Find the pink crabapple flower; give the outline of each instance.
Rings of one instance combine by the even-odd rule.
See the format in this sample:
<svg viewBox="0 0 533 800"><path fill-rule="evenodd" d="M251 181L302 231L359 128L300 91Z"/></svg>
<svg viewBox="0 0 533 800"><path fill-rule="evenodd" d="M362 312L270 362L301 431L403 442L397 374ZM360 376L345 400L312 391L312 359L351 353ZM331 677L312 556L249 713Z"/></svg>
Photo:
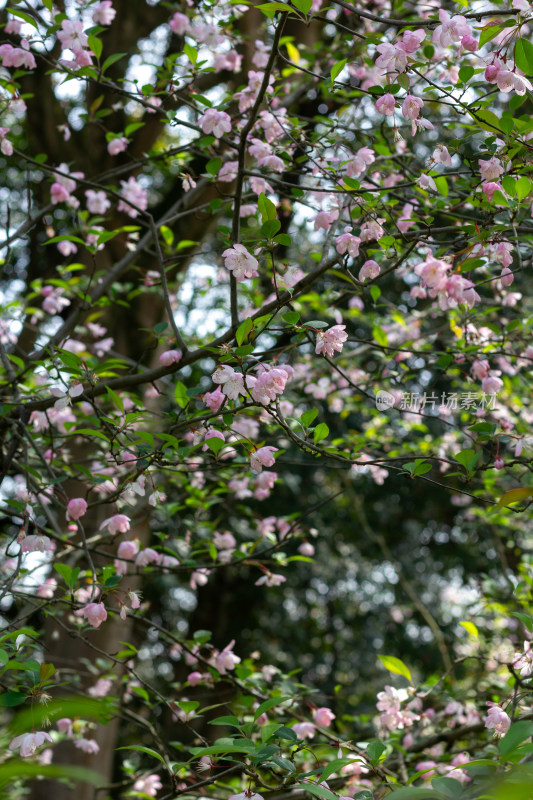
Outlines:
<svg viewBox="0 0 533 800"><path fill-rule="evenodd" d="M236 400L241 395L246 395L246 390L244 387L244 377L242 373L236 372L233 368L228 365L220 365L212 375L213 382L222 385L222 391L226 397L232 400Z"/></svg>
<svg viewBox="0 0 533 800"><path fill-rule="evenodd" d="M72 21L64 18L61 23L61 28L57 33L57 37L61 42L63 49L77 50L80 51L88 45L88 37L83 31L83 23L80 21Z"/></svg>
<svg viewBox="0 0 533 800"><path fill-rule="evenodd" d="M515 668L519 670L522 678L530 678L533 674L533 651L531 648L531 643L528 641L524 641L524 649L522 653L515 653L513 664Z"/></svg>
<svg viewBox="0 0 533 800"><path fill-rule="evenodd" d="M230 133L232 128L230 116L225 112L218 111L210 107L200 118L198 122L203 132L208 135L211 134L216 138L220 138L225 133Z"/></svg>
<svg viewBox="0 0 533 800"><path fill-rule="evenodd" d="M77 739L79 740L74 740L73 744L77 748L88 754L98 754L100 750L99 744L95 741L84 738Z"/></svg>
<svg viewBox="0 0 533 800"><path fill-rule="evenodd" d="M348 339L348 335L345 331L346 325L336 325L325 331L318 331L316 340L315 353L319 355L323 354L333 358L335 351L342 352L344 342Z"/></svg>
<svg viewBox="0 0 533 800"><path fill-rule="evenodd" d="M102 25L106 26L112 23L117 13L112 4L112 0L102 0L94 10L93 13L92 18L95 25Z"/></svg>
<svg viewBox="0 0 533 800"><path fill-rule="evenodd" d="M220 674L225 675L227 671L231 671L235 669L235 666L241 662L241 658L236 655L233 651L233 648L235 644L235 640L233 640L220 652L215 651L213 655L214 665Z"/></svg>
<svg viewBox="0 0 533 800"><path fill-rule="evenodd" d="M449 12L439 8L439 19L441 23L433 32L433 43L445 48L456 42L460 41L465 37L471 36L472 32L464 16L460 15L450 16Z"/></svg>
<svg viewBox="0 0 533 800"><path fill-rule="evenodd" d="M103 603L88 603L83 609L82 614L93 628L98 628L107 618L107 612Z"/></svg>
<svg viewBox="0 0 533 800"><path fill-rule="evenodd" d="M389 93L387 93L376 100L376 110L380 113L387 116L392 116L395 111L395 105L396 101L393 95Z"/></svg>
<svg viewBox="0 0 533 800"><path fill-rule="evenodd" d="M318 725L326 728L330 727L331 723L336 717L336 716L329 708L325 707L317 708L313 714L314 722Z"/></svg>
<svg viewBox="0 0 533 800"><path fill-rule="evenodd" d="M99 526L99 531L106 527L111 535L116 535L118 532L125 533L130 530L130 524L131 520L128 516L121 514L116 514L109 518L105 519Z"/></svg>
<svg viewBox="0 0 533 800"><path fill-rule="evenodd" d="M292 729L299 738L313 738L316 731L316 727L313 723L309 722L301 722L295 724Z"/></svg>
<svg viewBox="0 0 533 800"><path fill-rule="evenodd" d="M504 461L501 457L497 457L494 461L494 469L499 470L504 469L505 465Z"/></svg>
<svg viewBox="0 0 533 800"><path fill-rule="evenodd" d="M180 36L187 32L190 23L188 18L184 13L176 12L170 20L169 25L173 33Z"/></svg>
<svg viewBox="0 0 533 800"><path fill-rule="evenodd" d="M271 446L264 446L250 454L250 465L253 470L259 473L261 472L263 467L272 467L275 463L275 458L273 454L278 451L278 448Z"/></svg>
<svg viewBox="0 0 533 800"><path fill-rule="evenodd" d="M47 536L39 534L33 534L17 540L20 544L22 553L35 552L54 552L55 548L55 544Z"/></svg>
<svg viewBox="0 0 533 800"><path fill-rule="evenodd" d="M348 252L349 257L356 258L359 254L359 246L361 242L360 238L354 235L349 231L353 230L349 227L345 227L345 232L335 239L336 249L341 256Z"/></svg>
<svg viewBox="0 0 533 800"><path fill-rule="evenodd" d="M203 402L211 411L215 412L219 411L225 400L225 396L218 385L216 389L214 392L206 392L203 396Z"/></svg>
<svg viewBox="0 0 533 800"><path fill-rule="evenodd" d="M265 585L270 588L275 587L281 585L286 581L286 577L282 575L268 572L258 579L255 583L256 586Z"/></svg>
<svg viewBox="0 0 533 800"><path fill-rule="evenodd" d="M86 190L85 194L87 199L87 208L91 214L99 214L97 215L105 214L111 205L110 201L108 200L104 191Z"/></svg>
<svg viewBox="0 0 533 800"><path fill-rule="evenodd" d="M360 270L358 275L359 281L364 282L365 280L372 279L376 277L380 274L380 266L376 261L372 260L367 260L363 265Z"/></svg>
<svg viewBox="0 0 533 800"><path fill-rule="evenodd" d="M162 788L162 783L160 778L158 775L152 774L137 779L133 785L133 790L137 792L141 793L150 797L156 797L158 790Z"/></svg>
<svg viewBox="0 0 533 800"><path fill-rule="evenodd" d="M493 729L495 734L499 737L503 737L507 732L511 724L511 721L507 713L496 704L488 702L489 708L487 715L484 719L485 727L489 729Z"/></svg>
<svg viewBox="0 0 533 800"><path fill-rule="evenodd" d="M258 277L257 269L259 265L257 260L247 249L244 245L237 243L225 250L222 255L226 269L230 270L237 281L241 282L249 278Z"/></svg>
<svg viewBox="0 0 533 800"><path fill-rule="evenodd" d="M169 350L162 353L159 358L160 363L164 366L168 366L179 363L182 357L181 351L176 349L172 350Z"/></svg>
<svg viewBox="0 0 533 800"><path fill-rule="evenodd" d="M12 739L9 745L9 750L15 750L19 749L19 755L23 758L31 757L35 752L37 748L43 745L45 741L53 742L52 737L48 733L40 731L40 732L22 734Z"/></svg>
<svg viewBox="0 0 533 800"><path fill-rule="evenodd" d="M126 137L117 137L109 141L107 147L108 153L112 156L117 155L127 149L129 141Z"/></svg>
<svg viewBox="0 0 533 800"><path fill-rule="evenodd" d="M66 519L69 520L76 521L82 517L86 513L88 506L86 501L82 498L73 498L68 502L67 508Z"/></svg>
<svg viewBox="0 0 533 800"><path fill-rule="evenodd" d="M514 275L512 271L506 265L502 270L500 277L501 284L505 287L509 287L514 281Z"/></svg>
<svg viewBox="0 0 533 800"><path fill-rule="evenodd" d="M137 182L132 175L127 181L121 181L122 190L121 194L123 199L120 200L117 207L118 211L123 211L132 218L138 217L139 211L146 210L148 203L148 197L147 193Z"/></svg>
<svg viewBox="0 0 533 800"><path fill-rule="evenodd" d="M62 718L57 720L56 724L57 728L60 733L66 734L69 739L73 737L73 724L71 718Z"/></svg>

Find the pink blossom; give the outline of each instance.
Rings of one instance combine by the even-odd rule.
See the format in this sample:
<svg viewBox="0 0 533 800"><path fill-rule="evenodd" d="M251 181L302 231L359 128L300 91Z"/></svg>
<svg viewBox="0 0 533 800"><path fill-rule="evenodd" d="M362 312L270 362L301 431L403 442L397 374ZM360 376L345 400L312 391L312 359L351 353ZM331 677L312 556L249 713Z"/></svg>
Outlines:
<svg viewBox="0 0 533 800"><path fill-rule="evenodd" d="M490 370L490 366L488 360L484 359L476 359L472 364L470 371L473 377L477 380L482 380L488 376Z"/></svg>
<svg viewBox="0 0 533 800"><path fill-rule="evenodd" d="M68 502L67 508L66 519L69 520L75 521L79 519L86 513L88 506L86 501L82 498L73 498Z"/></svg>
<svg viewBox="0 0 533 800"><path fill-rule="evenodd" d="M419 117L420 109L425 105L421 98L408 94L404 100L402 107L402 113L404 117L413 121Z"/></svg>
<svg viewBox="0 0 533 800"><path fill-rule="evenodd" d="M27 69L36 69L36 62L32 53L28 50L22 47L18 48L8 44L4 44L0 46L0 56L3 66L7 68L12 67L18 68L23 67Z"/></svg>
<svg viewBox="0 0 533 800"><path fill-rule="evenodd" d="M22 24L22 20L10 18L4 28L4 32L8 34L14 34L18 35L20 32Z"/></svg>
<svg viewBox="0 0 533 800"><path fill-rule="evenodd" d="M339 216L339 212L334 210L335 211L320 211L314 219L314 230L316 231L320 229L329 230L332 224L337 220Z"/></svg>
<svg viewBox="0 0 533 800"><path fill-rule="evenodd" d="M136 540L128 540L120 543L117 550L117 555L119 558L131 560L139 551L139 542Z"/></svg>
<svg viewBox="0 0 533 800"><path fill-rule="evenodd" d="M107 619L107 612L103 603L89 603L82 609L82 616L84 616L92 627L97 628Z"/></svg>
<svg viewBox="0 0 533 800"><path fill-rule="evenodd" d="M376 49L380 54L376 60L375 65L389 72L404 72L407 65L407 55L404 49L391 43L384 43L377 46Z"/></svg>
<svg viewBox="0 0 533 800"><path fill-rule="evenodd" d="M505 464L502 458L500 457L496 457L494 461L494 469L500 470L504 468Z"/></svg>
<svg viewBox="0 0 533 800"><path fill-rule="evenodd" d="M316 726L312 723L308 722L301 722L293 725L293 730L299 738L313 738L315 734L316 730Z"/></svg>
<svg viewBox="0 0 533 800"><path fill-rule="evenodd" d="M433 42L438 45L445 48L456 42L461 41L464 36L471 36L472 32L465 18L461 15L457 15L451 18L449 12L439 8L439 17L441 24L435 30L433 34Z"/></svg>
<svg viewBox="0 0 533 800"><path fill-rule="evenodd" d="M503 267L500 277L501 282L504 287L508 287L513 284L514 278L514 273L507 267Z"/></svg>
<svg viewBox="0 0 533 800"><path fill-rule="evenodd" d="M447 148L443 145L439 144L433 152L432 157L432 161L435 163L442 163L443 166L450 167L452 166L452 161L451 156Z"/></svg>
<svg viewBox="0 0 533 800"><path fill-rule="evenodd" d="M492 157L487 161L480 159L478 160L481 176L483 181L497 181L504 171L504 169L500 161L496 157Z"/></svg>
<svg viewBox="0 0 533 800"><path fill-rule="evenodd" d="M267 405L279 395L283 393L288 378L288 374L286 370L261 364L258 368L259 373L257 379L253 376L247 376L246 381L247 386L253 399L260 403Z"/></svg>
<svg viewBox="0 0 533 800"><path fill-rule="evenodd" d="M518 96L522 96L526 94L526 90L533 91L533 86L529 80L525 77L517 74L510 70L500 69L496 76L496 82L500 91L504 93L508 93L514 90Z"/></svg>
<svg viewBox="0 0 533 800"><path fill-rule="evenodd" d="M119 202L117 207L119 211L123 211L129 216L133 218L137 217L139 212L146 210L148 203L148 197L147 193L137 182L132 175L127 181L121 181L122 191L122 198Z"/></svg>
<svg viewBox="0 0 533 800"><path fill-rule="evenodd" d="M405 51L405 52L410 54L416 51L420 46L426 37L426 33L424 29L418 29L414 31L404 31L401 42L397 46Z"/></svg>
<svg viewBox="0 0 533 800"><path fill-rule="evenodd" d="M81 739L74 740L74 746L88 754L96 754L100 751L100 747L96 741L83 738L79 738Z"/></svg>
<svg viewBox="0 0 533 800"><path fill-rule="evenodd" d="M102 0L94 10L93 13L92 18L95 25L102 25L106 26L112 24L117 12L112 6L112 0Z"/></svg>
<svg viewBox="0 0 533 800"><path fill-rule="evenodd" d="M406 203L402 210L402 215L397 223L398 230L403 233L408 230L416 224L415 221L411 219L411 215L413 211L413 205L410 203Z"/></svg>
<svg viewBox="0 0 533 800"><path fill-rule="evenodd" d="M89 688L86 692L92 697L99 697L97 698L105 697L110 691L113 685L113 681L109 679L104 678L100 678L95 685Z"/></svg>
<svg viewBox="0 0 533 800"><path fill-rule="evenodd" d="M429 189L437 193L437 188L434 178L424 173L419 176L417 180L418 185L425 190Z"/></svg>
<svg viewBox="0 0 533 800"><path fill-rule="evenodd" d="M257 476L255 484L254 497L259 500L263 500L270 496L270 490L272 489L277 478L277 473L268 471L264 471Z"/></svg>
<svg viewBox="0 0 533 800"><path fill-rule="evenodd" d="M170 366L170 365L179 363L182 357L182 354L180 350L177 350L169 350L162 353L159 358L160 363L165 366Z"/></svg>
<svg viewBox="0 0 533 800"><path fill-rule="evenodd" d="M278 448L271 446L263 446L250 454L250 465L253 470L260 473L263 467L272 467L275 463L275 458L273 454L278 451Z"/></svg>
<svg viewBox="0 0 533 800"><path fill-rule="evenodd" d="M310 557L314 556L315 552L315 547L309 542L304 542L298 547L298 551L302 556Z"/></svg>
<svg viewBox="0 0 533 800"><path fill-rule="evenodd" d="M219 385L214 392L206 392L203 396L203 402L211 411L216 412L220 409L223 404L225 400L225 395L221 390Z"/></svg>
<svg viewBox="0 0 533 800"><path fill-rule="evenodd" d="M265 585L268 587L276 587L286 582L286 577L282 575L268 572L258 579L255 583L256 586Z"/></svg>
<svg viewBox="0 0 533 800"><path fill-rule="evenodd" d="M9 750L16 750L20 748L19 753L22 758L30 757L35 753L36 749L44 744L45 740L53 742L52 737L48 733L40 731L40 732L22 734L12 739L9 745Z"/></svg>
<svg viewBox="0 0 533 800"><path fill-rule="evenodd" d="M189 21L188 17L184 14L177 11L170 20L169 25L173 33L181 36L188 31L189 27Z"/></svg>
<svg viewBox="0 0 533 800"><path fill-rule="evenodd" d="M231 400L237 400L239 395L246 395L246 390L244 387L244 377L242 373L238 373L231 366L226 365L218 367L212 375L212 379L214 383L221 384L223 393Z"/></svg>
<svg viewBox="0 0 533 800"><path fill-rule="evenodd" d="M38 588L37 593L38 597L42 598L51 599L54 595L54 593L57 588L57 581L53 578L49 578Z"/></svg>
<svg viewBox="0 0 533 800"><path fill-rule="evenodd" d="M385 220L381 218L376 219L371 219L361 225L360 234L360 241L365 243L374 240L379 240L385 235L385 231L381 224Z"/></svg>
<svg viewBox="0 0 533 800"><path fill-rule="evenodd" d="M522 678L530 678L533 674L533 650L529 641L524 641L524 649L522 653L515 653L513 664L515 668L519 670Z"/></svg>
<svg viewBox="0 0 533 800"><path fill-rule="evenodd" d="M162 783L159 776L154 774L155 775L148 775L137 779L133 785L133 790L151 797L155 797L158 790L162 788Z"/></svg>
<svg viewBox="0 0 533 800"><path fill-rule="evenodd" d="M77 247L73 242L67 241L60 241L57 246L58 251L65 257L66 257L77 252Z"/></svg>
<svg viewBox="0 0 533 800"><path fill-rule="evenodd" d="M119 138L114 138L109 141L107 147L108 152L112 157L126 150L128 146L129 142L126 137L117 137Z"/></svg>
<svg viewBox="0 0 533 800"><path fill-rule="evenodd" d="M230 182L236 179L238 172L238 161L227 161L221 168L218 173L217 177L219 181L224 182Z"/></svg>
<svg viewBox="0 0 533 800"><path fill-rule="evenodd" d="M47 536L39 534L32 534L18 540L20 544L22 553L31 552L54 552L55 548L55 544Z"/></svg>
<svg viewBox="0 0 533 800"><path fill-rule="evenodd" d="M372 279L376 277L380 274L380 266L376 261L372 260L367 260L360 269L358 277L361 282L363 282L368 279Z"/></svg>
<svg viewBox="0 0 533 800"><path fill-rule="evenodd" d="M51 187L50 191L51 197L51 203L56 204L69 201L70 195L66 188L57 182L54 182Z"/></svg>
<svg viewBox="0 0 533 800"><path fill-rule="evenodd" d="M321 707L316 709L313 715L313 718L316 724L322 727L328 728L336 717L336 716L329 708L325 707Z"/></svg>
<svg viewBox="0 0 533 800"><path fill-rule="evenodd" d="M347 252L351 258L356 258L359 254L359 246L361 241L360 238L350 233L351 229L349 226L345 231L345 232L335 239L336 247L337 252L342 255Z"/></svg>
<svg viewBox="0 0 533 800"><path fill-rule="evenodd" d="M87 199L87 207L90 213L95 214L105 214L108 209L110 208L111 204L104 191L86 190L85 194Z"/></svg>
<svg viewBox="0 0 533 800"><path fill-rule="evenodd" d="M318 331L316 335L316 339L315 354L323 354L333 358L335 351L342 352L344 342L348 339L348 335L345 331L346 325L336 325L325 331Z"/></svg>
<svg viewBox="0 0 533 800"><path fill-rule="evenodd" d="M230 133L232 128L231 119L226 112L222 112L212 108L209 108L200 118L198 122L202 130L206 134L213 134L216 138L220 138L225 133Z"/></svg>
<svg viewBox="0 0 533 800"><path fill-rule="evenodd" d="M63 49L80 50L88 46L88 36L83 31L83 24L80 20L74 21L63 19L61 23L61 28L57 33L57 37L61 42Z"/></svg>
<svg viewBox="0 0 533 800"><path fill-rule="evenodd" d="M510 728L511 721L507 713L496 704L491 703L487 715L484 720L486 729L494 729L495 734L500 737L504 736Z"/></svg>
<svg viewBox="0 0 533 800"><path fill-rule="evenodd" d="M492 249L492 256L501 263L503 267L508 267L512 265L513 261L512 250L513 252L513 245L507 241L500 241Z"/></svg>
<svg viewBox="0 0 533 800"><path fill-rule="evenodd" d="M231 271L237 281L241 282L249 278L259 277L257 269L259 265L257 259L251 255L245 246L239 243L235 243L232 247L225 250L222 254L224 261L224 266Z"/></svg>
<svg viewBox="0 0 533 800"><path fill-rule="evenodd" d="M202 682L205 676L200 672L194 671L187 676L188 681L191 686L195 686Z"/></svg>
<svg viewBox="0 0 533 800"><path fill-rule="evenodd" d="M161 556L158 552L151 548L146 548L138 554L135 560L135 564L138 566L147 566L152 563L159 564L161 560Z"/></svg>
<svg viewBox="0 0 533 800"><path fill-rule="evenodd" d="M99 531L107 527L108 531L111 535L116 535L117 532L124 533L130 530L130 524L131 520L128 516L121 514L116 514L109 518L105 519L99 526Z"/></svg>
<svg viewBox="0 0 533 800"><path fill-rule="evenodd" d="M479 48L479 44L477 40L471 35L465 35L461 40L461 44L464 49L470 52L475 52Z"/></svg>
<svg viewBox="0 0 533 800"><path fill-rule="evenodd" d="M236 665L241 662L240 657L236 656L233 650L235 643L234 639L220 652L215 651L214 658L214 664L217 670L223 675L228 671L234 670Z"/></svg>
<svg viewBox="0 0 533 800"><path fill-rule="evenodd" d="M346 173L349 178L357 177L363 173L367 166L370 166L375 160L375 153L371 148L363 147L357 151L354 157L346 166Z"/></svg>
<svg viewBox="0 0 533 800"><path fill-rule="evenodd" d="M503 387L503 382L498 376L498 370L490 373L487 377L482 380L481 387L482 391L486 394L497 394Z"/></svg>
<svg viewBox="0 0 533 800"><path fill-rule="evenodd" d="M482 189L485 194L488 201L491 202L496 191L504 191L500 183L492 182L488 182L483 184L482 185Z"/></svg>
<svg viewBox="0 0 533 800"><path fill-rule="evenodd" d="M377 99L376 104L376 109L378 112L387 116L392 116L395 111L395 106L396 102L394 97L391 93L387 93Z"/></svg>
<svg viewBox="0 0 533 800"><path fill-rule="evenodd" d="M73 734L72 720L68 718L62 718L57 720L56 724L57 728L60 733L67 734L68 738L72 738Z"/></svg>

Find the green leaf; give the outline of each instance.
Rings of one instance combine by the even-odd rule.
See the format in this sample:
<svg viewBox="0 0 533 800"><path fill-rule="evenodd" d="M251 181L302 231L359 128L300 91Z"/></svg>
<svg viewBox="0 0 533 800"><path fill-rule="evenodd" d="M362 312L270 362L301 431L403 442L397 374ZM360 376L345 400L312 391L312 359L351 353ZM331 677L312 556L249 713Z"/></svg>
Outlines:
<svg viewBox="0 0 533 800"><path fill-rule="evenodd" d="M12 707L17 706L23 703L26 699L26 695L20 692L13 691L9 691L4 693L0 695L0 706L5 707Z"/></svg>
<svg viewBox="0 0 533 800"><path fill-rule="evenodd" d="M511 196L514 196L516 192L516 180L511 176L507 175L502 178L501 182L505 192Z"/></svg>
<svg viewBox="0 0 533 800"><path fill-rule="evenodd" d="M372 334L374 339L377 343L379 345L383 347L388 347L388 338L386 333L383 328L378 326L374 326L372 330Z"/></svg>
<svg viewBox="0 0 533 800"><path fill-rule="evenodd" d="M226 442L218 437L214 436L205 440L205 443L210 450L216 455L226 446Z"/></svg>
<svg viewBox="0 0 533 800"><path fill-rule="evenodd" d="M239 346L243 344L243 342L247 340L249 334L253 327L253 321L251 317L247 317L239 326L236 332L235 338Z"/></svg>
<svg viewBox="0 0 533 800"><path fill-rule="evenodd" d="M446 777L440 777L432 780L431 783L432 787L439 792L445 797L454 800L463 796L463 787L461 783L454 779Z"/></svg>
<svg viewBox="0 0 533 800"><path fill-rule="evenodd" d="M277 235L273 237L273 241L276 243L286 247L290 246L292 242L291 237L287 234L283 233Z"/></svg>
<svg viewBox="0 0 533 800"><path fill-rule="evenodd" d="M197 61L198 56L198 52L195 48L185 42L184 47L184 52L187 57L192 64L195 65Z"/></svg>
<svg viewBox="0 0 533 800"><path fill-rule="evenodd" d="M318 409L314 408L307 411L302 414L300 419L302 423L305 427L309 427L317 416L319 412L318 413Z"/></svg>
<svg viewBox="0 0 533 800"><path fill-rule="evenodd" d="M116 53L107 57L103 63L102 68L102 74L111 66L118 61L127 55L127 53ZM128 135L128 132L126 128L125 134ZM138 127L141 124L137 123Z"/></svg>
<svg viewBox="0 0 533 800"><path fill-rule="evenodd" d="M295 772L296 768L294 764L289 760L280 756L272 756L267 763L273 763L283 769L289 772Z"/></svg>
<svg viewBox="0 0 533 800"><path fill-rule="evenodd" d="M464 84L473 76L475 71L474 68L469 65L465 65L459 69L459 78Z"/></svg>
<svg viewBox="0 0 533 800"><path fill-rule="evenodd" d="M98 59L99 59L103 49L103 44L101 40L96 36L89 34L88 39L88 45L96 57Z"/></svg>
<svg viewBox="0 0 533 800"><path fill-rule="evenodd" d="M527 176L522 176L517 180L516 185L516 194L520 202L531 192L533 186L531 181Z"/></svg>
<svg viewBox="0 0 533 800"><path fill-rule="evenodd" d="M368 757L373 761L377 761L386 749L386 745L382 742L378 740L375 740L368 743L366 750Z"/></svg>
<svg viewBox="0 0 533 800"><path fill-rule="evenodd" d="M337 796L330 790L322 786L316 784L310 783L304 783L301 785L305 788L305 792L324 800L338 800Z"/></svg>
<svg viewBox="0 0 533 800"><path fill-rule="evenodd" d="M275 220L277 216L276 207L273 202L268 199L264 193L261 193L258 198L258 207L261 214L262 219L263 223L271 220Z"/></svg>
<svg viewBox="0 0 533 800"><path fill-rule="evenodd" d="M514 53L514 58L516 66L527 76L533 76L533 45L529 40L520 38L515 42Z"/></svg>
<svg viewBox="0 0 533 800"><path fill-rule="evenodd" d="M472 636L475 638L479 638L479 633L477 628L475 624L470 621L460 621L460 625Z"/></svg>
<svg viewBox="0 0 533 800"><path fill-rule="evenodd" d="M262 714L266 712L272 708L290 699L289 697L284 696L280 697L271 698L265 701L259 705L255 712L254 717L254 721Z"/></svg>
<svg viewBox="0 0 533 800"><path fill-rule="evenodd" d="M314 443L316 444L329 436L329 427L324 423L319 423L314 430Z"/></svg>
<svg viewBox="0 0 533 800"><path fill-rule="evenodd" d="M434 178L437 189L439 193L446 197L449 195L448 183L445 177L443 175Z"/></svg>
<svg viewBox="0 0 533 800"><path fill-rule="evenodd" d="M172 246L174 239L174 234L172 230L165 225L161 225L160 230L161 234L165 242L168 246Z"/></svg>
<svg viewBox="0 0 533 800"><path fill-rule="evenodd" d="M319 781L322 782L324 781L334 773L340 770L340 769L348 764L353 763L353 759L347 758L343 758L339 759L335 759L327 764L320 775Z"/></svg>
<svg viewBox="0 0 533 800"><path fill-rule="evenodd" d="M483 47L483 45L494 38L500 33L504 26L502 25L486 25L482 30L479 39L479 48Z"/></svg>
<svg viewBox="0 0 533 800"><path fill-rule="evenodd" d="M291 311L283 315L282 318L287 324L291 325L295 325L299 321L300 317L300 313L295 311Z"/></svg>
<svg viewBox="0 0 533 800"><path fill-rule="evenodd" d="M227 725L239 728L241 728L238 718L234 716L222 716L215 719L208 721L208 724L215 725Z"/></svg>
<svg viewBox="0 0 533 800"><path fill-rule="evenodd" d="M125 746L116 748L116 750L132 750L142 752L155 758L161 762L161 763L165 764L164 758L157 752L149 748L142 746Z"/></svg>
<svg viewBox="0 0 533 800"><path fill-rule="evenodd" d="M11 6L8 10L9 13L21 19L35 28L38 29L38 26L35 20L28 14L12 7Z"/></svg>
<svg viewBox="0 0 533 800"><path fill-rule="evenodd" d="M265 222L261 227L261 232L266 238L271 239L277 234L281 227L281 222L277 219L273 219Z"/></svg>
<svg viewBox="0 0 533 800"><path fill-rule="evenodd" d="M501 508L520 501L531 498L533 495L533 489L529 488L518 488L507 491L500 499L496 505L496 508Z"/></svg>
<svg viewBox="0 0 533 800"><path fill-rule="evenodd" d="M382 655L378 655L378 657L386 669L393 674L398 674L404 676L410 682L412 682L411 672L401 659L392 656Z"/></svg>
<svg viewBox="0 0 533 800"><path fill-rule="evenodd" d="M483 129L493 134L500 133L502 132L499 120L495 113L486 109L482 109L474 113L472 115L479 126Z"/></svg>
<svg viewBox="0 0 533 800"><path fill-rule="evenodd" d="M119 395L113 390L108 386L106 386L106 392L108 396L111 400L114 405L124 414L124 407L123 402Z"/></svg>
<svg viewBox="0 0 533 800"><path fill-rule="evenodd" d="M533 736L533 721L527 720L519 720L511 725L510 729L500 741L498 747L499 750L502 755L507 755L515 749L526 739Z"/></svg>
<svg viewBox="0 0 533 800"><path fill-rule="evenodd" d="M37 763L33 763L25 759L20 759L16 758L0 765L0 786L7 786L17 779L29 779L38 777L71 779L78 785L83 782L101 786L105 781L103 776L89 769L81 767L69 765L44 765Z"/></svg>
<svg viewBox="0 0 533 800"><path fill-rule="evenodd" d="M370 293L372 298L374 302L378 302L377 301L381 295L381 289L375 284L370 287Z"/></svg>
<svg viewBox="0 0 533 800"><path fill-rule="evenodd" d="M292 4L306 15L308 14L311 8L312 4L312 0L292 0Z"/></svg>
<svg viewBox="0 0 533 800"><path fill-rule="evenodd" d="M331 69L330 74L331 80L333 83L335 79L342 71L347 63L347 59L343 59L335 64Z"/></svg>
<svg viewBox="0 0 533 800"><path fill-rule="evenodd" d="M184 409L188 404L190 400L187 394L187 388L181 381L177 381L174 392L174 395L177 405Z"/></svg>
<svg viewBox="0 0 533 800"><path fill-rule="evenodd" d="M220 169L222 164L222 160L220 157L216 157L209 160L206 165L206 169L207 173L213 176L217 175Z"/></svg>

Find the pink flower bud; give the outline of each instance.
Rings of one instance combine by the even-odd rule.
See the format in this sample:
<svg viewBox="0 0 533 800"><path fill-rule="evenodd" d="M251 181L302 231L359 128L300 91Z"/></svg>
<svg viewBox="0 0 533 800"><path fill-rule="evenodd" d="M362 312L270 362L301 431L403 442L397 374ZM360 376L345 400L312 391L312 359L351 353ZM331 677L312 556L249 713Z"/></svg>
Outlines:
<svg viewBox="0 0 533 800"><path fill-rule="evenodd" d="M498 470L499 470L503 469L505 465L503 460L501 457L497 457L494 461L494 468Z"/></svg>
<svg viewBox="0 0 533 800"><path fill-rule="evenodd" d="M461 40L461 44L464 49L470 52L473 52L477 50L479 46L478 42L473 36L469 35L465 35Z"/></svg>
<svg viewBox="0 0 533 800"><path fill-rule="evenodd" d="M86 513L87 509L87 502L82 498L73 498L68 502L67 508L66 519L69 520L75 521L79 519Z"/></svg>

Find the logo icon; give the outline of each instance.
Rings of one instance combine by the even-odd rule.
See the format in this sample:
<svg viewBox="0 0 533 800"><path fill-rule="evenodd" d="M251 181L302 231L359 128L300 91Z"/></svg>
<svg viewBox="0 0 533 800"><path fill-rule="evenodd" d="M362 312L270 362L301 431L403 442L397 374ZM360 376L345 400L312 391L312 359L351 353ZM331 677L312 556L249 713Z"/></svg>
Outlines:
<svg viewBox="0 0 533 800"><path fill-rule="evenodd" d="M379 390L375 398L376 402L376 406L379 411L383 411L388 409L394 406L395 402L395 397L390 393L384 390Z"/></svg>

